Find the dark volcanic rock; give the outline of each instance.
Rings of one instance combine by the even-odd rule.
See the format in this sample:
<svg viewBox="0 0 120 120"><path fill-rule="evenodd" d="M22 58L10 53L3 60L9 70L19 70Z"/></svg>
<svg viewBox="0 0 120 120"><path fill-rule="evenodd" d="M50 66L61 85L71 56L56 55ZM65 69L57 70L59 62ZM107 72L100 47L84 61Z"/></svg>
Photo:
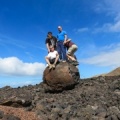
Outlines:
<svg viewBox="0 0 120 120"><path fill-rule="evenodd" d="M46 68L43 75L43 79L44 83L48 85L49 87L47 88L51 88L50 90L56 91L60 91L66 89L70 89L74 87L75 85L79 83L80 76L77 67L67 62L63 63L62 62L58 64L57 64L55 69L53 69L49 70L47 66Z"/></svg>
<svg viewBox="0 0 120 120"><path fill-rule="evenodd" d="M2 119L4 115L4 112L2 111L0 111L0 119Z"/></svg>
<svg viewBox="0 0 120 120"><path fill-rule="evenodd" d="M22 120L20 118L13 115L4 115L3 119L1 120Z"/></svg>
<svg viewBox="0 0 120 120"><path fill-rule="evenodd" d="M61 92L57 93L51 93L47 92L46 94L44 91L44 85L43 83L33 86L26 86L19 88L9 88L9 90L5 88L1 88L0 91L0 102L4 100L4 99L9 100L11 95L15 97L27 100L27 95L30 100L31 100L31 104L28 106L21 106L25 108L26 108L30 107L32 111L36 112L36 115L44 120L120 120L120 86L119 82L120 80L120 76L112 77L104 77L100 76L95 78L83 79L78 82L80 83L76 85L74 89L69 90L65 90ZM2 112L1 115L2 117Z"/></svg>

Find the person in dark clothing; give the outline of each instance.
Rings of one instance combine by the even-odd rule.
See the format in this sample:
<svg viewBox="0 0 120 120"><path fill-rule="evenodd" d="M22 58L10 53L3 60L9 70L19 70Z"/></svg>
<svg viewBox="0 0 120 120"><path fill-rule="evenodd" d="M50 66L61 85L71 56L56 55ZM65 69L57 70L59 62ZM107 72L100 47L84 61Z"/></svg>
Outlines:
<svg viewBox="0 0 120 120"><path fill-rule="evenodd" d="M47 37L45 43L49 54L50 51L50 47L51 45L54 46L55 51L57 48L56 49L57 45L57 38L53 36L52 37L52 32L48 32Z"/></svg>

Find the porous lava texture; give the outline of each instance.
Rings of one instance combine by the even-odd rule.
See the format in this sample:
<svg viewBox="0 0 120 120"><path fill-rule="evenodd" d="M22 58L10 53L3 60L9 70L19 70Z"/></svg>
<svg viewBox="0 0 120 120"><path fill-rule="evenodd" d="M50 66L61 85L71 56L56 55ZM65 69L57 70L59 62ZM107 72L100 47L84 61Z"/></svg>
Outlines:
<svg viewBox="0 0 120 120"><path fill-rule="evenodd" d="M63 63L62 61L61 63L57 64L55 69L48 70L50 69L47 66L43 74L43 80L46 85L49 85L45 87L48 91L52 90L50 91L61 91L65 89L69 89L74 88L75 85L79 83L80 77L80 75L77 67L67 62Z"/></svg>
<svg viewBox="0 0 120 120"><path fill-rule="evenodd" d="M103 76L99 76L99 77L90 78L86 79L81 79L74 89L68 90L64 90L58 93L45 92L44 87L44 83L42 83L32 86L34 85L24 86L25 87L11 88L10 86L6 86L6 87L0 89L0 103L3 107L6 106L18 108L22 108L26 111L35 113L38 120L120 120L120 76L112 76L114 77L106 76L108 77ZM2 120L3 114L2 109L0 107L0 117ZM11 113L17 117L14 117L15 120L20 119L14 113ZM29 116L28 116L28 120L34 120Z"/></svg>

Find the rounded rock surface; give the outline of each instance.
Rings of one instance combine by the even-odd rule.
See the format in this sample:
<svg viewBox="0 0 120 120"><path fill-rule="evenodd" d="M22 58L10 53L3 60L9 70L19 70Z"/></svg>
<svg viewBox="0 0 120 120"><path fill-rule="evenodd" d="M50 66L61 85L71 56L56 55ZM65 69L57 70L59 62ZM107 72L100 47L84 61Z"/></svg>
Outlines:
<svg viewBox="0 0 120 120"><path fill-rule="evenodd" d="M46 68L44 71L43 76L43 82L45 83L53 89L58 90L62 90L67 88L72 87L78 83L79 83L79 81L80 77L79 72L77 67L67 62L63 63L62 61L61 63L57 64L55 69L48 70L50 69L47 67Z"/></svg>

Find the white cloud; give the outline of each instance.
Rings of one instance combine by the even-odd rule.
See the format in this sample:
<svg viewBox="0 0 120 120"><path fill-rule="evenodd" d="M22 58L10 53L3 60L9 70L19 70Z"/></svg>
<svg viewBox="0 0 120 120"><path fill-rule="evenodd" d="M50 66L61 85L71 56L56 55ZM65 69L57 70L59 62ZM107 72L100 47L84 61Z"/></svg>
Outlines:
<svg viewBox="0 0 120 120"><path fill-rule="evenodd" d="M110 16L114 16L116 19L119 15L120 17L120 0L104 0L100 2L96 1L94 4L94 8L95 12L99 13L103 13L103 11L106 15Z"/></svg>
<svg viewBox="0 0 120 120"><path fill-rule="evenodd" d="M108 14L114 15L116 20L116 18L120 18L120 0L105 0L105 3L107 7L106 6Z"/></svg>
<svg viewBox="0 0 120 120"><path fill-rule="evenodd" d="M95 29L91 30L93 33L104 32L120 32L120 0L104 0L100 2L96 1L93 4L93 8L96 13L104 15L103 16L105 20L105 18L108 19L110 18L111 22L105 22L101 24L99 20L97 23L97 25L93 26L94 28ZM86 28L75 29L75 32L78 33L85 32L89 30L89 28L88 27L84 27ZM99 25L101 26L98 26Z"/></svg>
<svg viewBox="0 0 120 120"><path fill-rule="evenodd" d="M111 47L105 46L104 49L107 48L109 48L109 52L107 49L107 53L105 50L103 53L103 51L97 55L94 56L89 58L83 59L80 60L81 63L90 64L100 66L104 66L115 67L119 67L120 65L120 44L118 44L117 46L116 44L116 49L114 45L109 46Z"/></svg>
<svg viewBox="0 0 120 120"><path fill-rule="evenodd" d="M95 28L94 33L99 32L120 32L120 0L105 0L101 2L99 2L95 5L94 10L99 13L104 13L109 17L113 19L114 20L108 23L104 23L101 27L97 28Z"/></svg>
<svg viewBox="0 0 120 120"><path fill-rule="evenodd" d="M99 32L120 32L120 21L117 21L117 22L113 24L109 23L105 23L101 28L95 28L94 33Z"/></svg>
<svg viewBox="0 0 120 120"><path fill-rule="evenodd" d="M109 30L113 32L120 32L120 21L119 21L114 24L110 26Z"/></svg>
<svg viewBox="0 0 120 120"><path fill-rule="evenodd" d="M34 63L25 63L17 58L18 57L10 57L6 58L0 58L0 75L6 75L21 76L37 76L42 75L45 68L45 64L36 62Z"/></svg>
<svg viewBox="0 0 120 120"><path fill-rule="evenodd" d="M89 30L86 26L85 28L81 28L73 30L77 33L86 32Z"/></svg>

